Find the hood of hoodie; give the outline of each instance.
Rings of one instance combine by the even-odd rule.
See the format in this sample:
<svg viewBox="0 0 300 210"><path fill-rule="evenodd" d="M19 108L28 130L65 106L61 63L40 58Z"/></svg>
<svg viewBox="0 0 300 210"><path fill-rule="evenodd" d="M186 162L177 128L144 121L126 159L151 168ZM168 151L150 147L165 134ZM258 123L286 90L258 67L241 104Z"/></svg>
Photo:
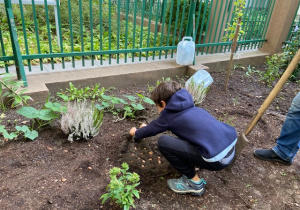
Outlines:
<svg viewBox="0 0 300 210"><path fill-rule="evenodd" d="M169 100L166 105L165 109L169 111L173 111L177 112L178 111L182 111L188 109L195 106L194 105L194 104L192 96L186 89L182 89L178 91L169 99Z"/></svg>

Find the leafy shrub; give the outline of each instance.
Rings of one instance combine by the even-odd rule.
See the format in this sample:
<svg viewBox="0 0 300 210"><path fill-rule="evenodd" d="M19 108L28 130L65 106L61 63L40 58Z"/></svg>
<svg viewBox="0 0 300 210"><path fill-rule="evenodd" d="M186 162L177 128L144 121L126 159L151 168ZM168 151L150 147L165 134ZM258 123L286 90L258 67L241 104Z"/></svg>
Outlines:
<svg viewBox="0 0 300 210"><path fill-rule="evenodd" d="M291 43L292 44L286 44L284 47L284 60L285 60L283 68L287 68L287 67L290 63L300 47L300 30L298 30L298 31L295 36L295 37L292 38ZM298 64L298 65L294 71L293 72L290 78L291 81L295 81L300 79L300 64Z"/></svg>
<svg viewBox="0 0 300 210"><path fill-rule="evenodd" d="M266 56L266 64L267 68L266 71L259 71L260 80L264 82L266 82L267 85L271 85L274 80L280 78L282 71L285 66L285 58L284 54L274 54L271 56Z"/></svg>
<svg viewBox="0 0 300 210"><path fill-rule="evenodd" d="M129 168L128 164L127 163L123 163L121 168L115 167L110 170L110 182L107 187L108 193L103 194L100 198L101 199L103 204L109 198L118 205L125 210L129 210L129 209L132 205L135 209L134 200L134 196L139 199L139 191L135 189L139 184L139 176L137 173L133 173L127 172Z"/></svg>
<svg viewBox="0 0 300 210"><path fill-rule="evenodd" d="M99 130L102 124L103 118L103 112L96 109L93 104L89 104L85 101L80 101L76 102L68 102L67 113L62 113L61 122L61 128L64 133L69 135L68 139L71 143L74 140L87 140L91 139L99 133Z"/></svg>

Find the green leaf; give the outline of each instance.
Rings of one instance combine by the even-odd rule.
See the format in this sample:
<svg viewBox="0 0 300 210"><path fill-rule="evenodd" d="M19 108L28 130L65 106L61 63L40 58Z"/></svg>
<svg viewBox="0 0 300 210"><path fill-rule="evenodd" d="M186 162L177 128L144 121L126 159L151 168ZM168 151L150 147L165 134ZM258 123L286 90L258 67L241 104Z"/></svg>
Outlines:
<svg viewBox="0 0 300 210"><path fill-rule="evenodd" d="M110 107L110 103L106 101L102 101L102 103L101 104L106 108Z"/></svg>
<svg viewBox="0 0 300 210"><path fill-rule="evenodd" d="M17 133L13 132L9 134L6 130L5 132L3 132L4 139L5 138L10 139L11 140L17 137L18 136Z"/></svg>
<svg viewBox="0 0 300 210"><path fill-rule="evenodd" d="M133 190L133 194L139 199L140 198L139 193L137 190Z"/></svg>
<svg viewBox="0 0 300 210"><path fill-rule="evenodd" d="M35 130L31 130L33 131L28 130L28 131L24 133L24 135L25 137L30 139L33 140L37 138L38 136L38 132Z"/></svg>
<svg viewBox="0 0 300 210"><path fill-rule="evenodd" d="M107 96L103 94L104 95L101 95L102 98L106 100L111 100L112 98L113 97Z"/></svg>
<svg viewBox="0 0 300 210"><path fill-rule="evenodd" d="M0 133L6 132L5 126L4 125L0 125Z"/></svg>
<svg viewBox="0 0 300 210"><path fill-rule="evenodd" d="M37 118L39 114L39 111L32 107L26 107L24 106L22 107L18 110L16 111L17 113L22 115L25 116L25 117L30 119Z"/></svg>
<svg viewBox="0 0 300 210"><path fill-rule="evenodd" d="M123 95L126 97L131 101L136 101L137 97L136 97L129 95Z"/></svg>
<svg viewBox="0 0 300 210"><path fill-rule="evenodd" d="M151 98L145 97L143 100L144 102L149 104L153 105L156 104L152 101L154 100L149 99Z"/></svg>
<svg viewBox="0 0 300 210"><path fill-rule="evenodd" d="M55 102L56 103L48 102L45 104L45 108L46 107L54 111L55 112L61 112L66 113L67 109L67 108L63 106L59 103Z"/></svg>
<svg viewBox="0 0 300 210"><path fill-rule="evenodd" d="M58 115L54 113L55 112L50 109L41 109L43 110L39 110L37 118L48 121L53 119L58 118Z"/></svg>

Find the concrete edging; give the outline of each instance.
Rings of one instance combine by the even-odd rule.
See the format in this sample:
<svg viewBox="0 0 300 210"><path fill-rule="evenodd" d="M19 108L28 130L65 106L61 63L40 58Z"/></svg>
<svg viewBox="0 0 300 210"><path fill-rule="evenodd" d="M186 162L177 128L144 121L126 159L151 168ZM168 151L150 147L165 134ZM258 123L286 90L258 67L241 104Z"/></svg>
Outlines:
<svg viewBox="0 0 300 210"><path fill-rule="evenodd" d="M109 87L124 88L137 85L152 84L163 77L175 78L177 76L192 76L197 70L204 69L210 71L215 71L227 69L228 61L231 54L221 54L203 55L196 57L196 65L188 66L181 66L175 63L175 59L169 60L145 62L143 63L109 66L105 66L97 68L79 70L73 71L53 72L49 73L33 74L27 76L28 85L26 94L31 96L34 100L34 102L40 102L45 101L50 93L55 93L70 86L68 82L72 82L75 86L83 87L90 86L100 83L102 87L109 88ZM265 57L270 54L259 51L240 52L234 56L234 64L249 65L257 65L265 63Z"/></svg>

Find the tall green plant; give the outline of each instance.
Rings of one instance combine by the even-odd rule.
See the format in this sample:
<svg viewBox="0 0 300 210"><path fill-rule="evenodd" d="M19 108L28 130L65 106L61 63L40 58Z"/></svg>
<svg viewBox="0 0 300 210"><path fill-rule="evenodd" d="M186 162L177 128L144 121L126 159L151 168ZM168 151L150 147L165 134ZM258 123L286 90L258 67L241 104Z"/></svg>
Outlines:
<svg viewBox="0 0 300 210"><path fill-rule="evenodd" d="M241 28L242 24L242 17L244 13L244 10L246 1L244 0L236 0L235 4L234 2L235 7L233 13L234 18L233 19L233 23L232 25L228 24L228 28L224 30L228 33L223 37L223 40L228 40L232 41L231 48L231 52L230 59L228 63L228 66L226 78L224 90L226 92L229 79L230 73L232 66L233 60L233 56L237 46L237 42L238 38L241 34L244 34L244 32Z"/></svg>
<svg viewBox="0 0 300 210"><path fill-rule="evenodd" d="M23 81L17 81L13 80L14 76L13 74L7 73L2 73L0 76L3 75L2 81L1 79L0 82L0 109L5 110L8 104L12 108L19 106L27 105L27 100L32 100L32 98L31 97L24 94L24 93L28 90L20 88L23 86Z"/></svg>

